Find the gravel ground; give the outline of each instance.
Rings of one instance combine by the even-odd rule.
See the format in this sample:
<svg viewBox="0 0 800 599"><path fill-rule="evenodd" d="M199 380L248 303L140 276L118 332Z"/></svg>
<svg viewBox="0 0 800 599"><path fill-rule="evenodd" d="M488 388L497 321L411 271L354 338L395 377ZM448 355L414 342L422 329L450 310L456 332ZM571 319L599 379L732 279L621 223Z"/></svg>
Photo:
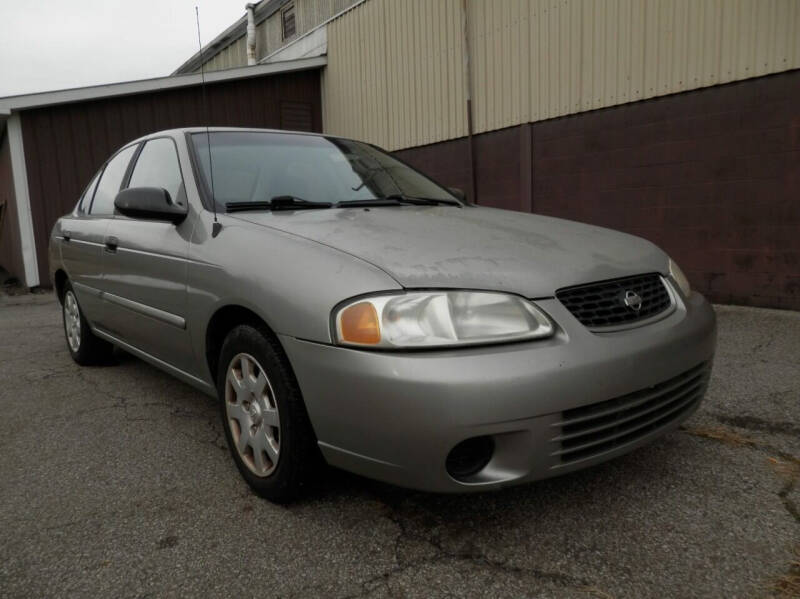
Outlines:
<svg viewBox="0 0 800 599"><path fill-rule="evenodd" d="M0 298L0 597L127 596L406 597L484 596L523 597L759 597L798 590L800 533L800 313L718 306L720 343L708 399L684 428L643 449L593 469L500 492L466 496L437 496L399 489L330 469L318 495L289 507L273 506L250 493L228 455L215 405L207 397L123 352L114 366L82 369L70 360L63 337L58 304L50 294Z"/></svg>

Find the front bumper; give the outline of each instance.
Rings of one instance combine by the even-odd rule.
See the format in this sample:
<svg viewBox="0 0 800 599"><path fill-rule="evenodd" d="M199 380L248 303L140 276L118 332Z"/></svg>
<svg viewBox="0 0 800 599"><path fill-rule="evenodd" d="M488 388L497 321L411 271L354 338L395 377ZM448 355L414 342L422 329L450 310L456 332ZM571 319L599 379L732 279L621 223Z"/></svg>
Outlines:
<svg viewBox="0 0 800 599"><path fill-rule="evenodd" d="M583 327L556 299L536 301L558 324L558 333L550 339L519 344L427 352L371 352L319 344L284 336L280 337L298 379L321 450L330 464L376 479L416 489L440 492L457 492L486 489L549 477L607 460L646 443L676 427L696 409L705 387L687 408L651 423L612 447L599 443L597 452L584 451L577 460L559 456L562 412L640 392L712 361L716 342L716 325L713 310L702 296L694 292L688 299L678 299L678 309L661 321L625 331L597 334ZM444 466L450 449L465 439L486 435L494 439L494 454L484 469L465 480L455 480Z"/></svg>

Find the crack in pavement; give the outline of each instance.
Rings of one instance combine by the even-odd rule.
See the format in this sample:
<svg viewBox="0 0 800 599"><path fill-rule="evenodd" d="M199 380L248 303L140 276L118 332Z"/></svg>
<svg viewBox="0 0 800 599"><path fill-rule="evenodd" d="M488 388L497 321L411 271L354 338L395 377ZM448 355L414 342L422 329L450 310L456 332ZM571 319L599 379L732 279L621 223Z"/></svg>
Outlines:
<svg viewBox="0 0 800 599"><path fill-rule="evenodd" d="M729 445L750 448L766 455L775 468L777 474L785 479L785 484L776 494L786 510L795 521L800 525L800 510L790 497L800 480L800 458L786 452L768 444L757 441L748 437L744 437L729 429L710 430L699 427L681 427L681 431L690 435L711 440ZM776 455L784 462L779 462Z"/></svg>
<svg viewBox="0 0 800 599"><path fill-rule="evenodd" d="M177 434L201 444L209 444L221 450L228 450L218 421L217 410L210 402L197 402L196 410L188 409L184 406L168 401L137 401L102 384L93 376L94 370L67 365L46 369L38 379L65 376L74 377L84 385L92 390L92 395L99 398L105 405L77 409L69 413L43 417L38 422L51 422L55 421L74 422L88 415L111 411L122 410L125 422L156 423L163 420L163 416L155 415L135 415L130 412L137 409L164 408L168 410L170 418L201 421L205 424L204 429L212 435L210 439L203 435L199 436L190 430L178 429ZM76 395L85 394L81 392Z"/></svg>
<svg viewBox="0 0 800 599"><path fill-rule="evenodd" d="M575 591L599 597L610 597L589 580L562 572L515 565L508 560L494 557L470 540L455 547L449 547L450 542L458 543L458 539L433 528L430 524L421 523L422 530L414 531L415 521L426 508L406 497L399 502L410 501L414 504L404 507L390 500L368 488L367 493L380 507L378 518L386 519L398 530L393 540L392 557L394 564L381 573L355 583L360 588L354 592L344 592L336 596L342 599L360 599L375 593L380 596L391 593L390 583L405 573L424 566L459 563L479 568L487 572L492 582L498 574L547 583ZM304 597L317 593L330 594L329 582L306 586L290 594L289 597ZM413 550L414 556L405 555Z"/></svg>
<svg viewBox="0 0 800 599"><path fill-rule="evenodd" d="M466 545L456 549L448 548L446 544L447 539L437 532L428 534L415 532L411 529L412 519L402 515L399 508L374 495L375 500L384 507L385 512L382 516L394 524L399 531L394 541L394 560L396 565L388 571L361 583L362 593L344 596L350 599L365 596L383 586L388 591L389 581L411 569L430 564L449 562L460 562L474 565L480 568L486 568L492 572L521 577L528 577L578 590L595 588L588 580L570 575L562 572L516 566L508 563L508 560L494 558L470 540ZM405 543L422 543L432 549L432 555L409 559L403 557L401 544Z"/></svg>
<svg viewBox="0 0 800 599"><path fill-rule="evenodd" d="M127 422L158 422L162 419L156 416L150 417L134 417L129 413L129 409L144 407L163 407L170 410L169 416L184 419L194 419L203 421L208 432L214 434L212 439L200 438L189 431L183 430L177 430L178 434L200 444L209 444L223 451L228 450L219 422L216 409L212 402L197 402L198 411L187 410L183 407L172 402L165 402L159 401L139 403L129 403L129 398L108 389L96 381L92 381L87 378L85 369L78 369L77 376L86 383L94 387L98 392L116 400L116 404L94 408L94 410L109 409L122 409Z"/></svg>
<svg viewBox="0 0 800 599"><path fill-rule="evenodd" d="M709 414L720 423L756 432L761 432L771 434L783 434L792 436L796 438L800 438L800 427L791 422L775 422L751 416L731 416L715 412Z"/></svg>

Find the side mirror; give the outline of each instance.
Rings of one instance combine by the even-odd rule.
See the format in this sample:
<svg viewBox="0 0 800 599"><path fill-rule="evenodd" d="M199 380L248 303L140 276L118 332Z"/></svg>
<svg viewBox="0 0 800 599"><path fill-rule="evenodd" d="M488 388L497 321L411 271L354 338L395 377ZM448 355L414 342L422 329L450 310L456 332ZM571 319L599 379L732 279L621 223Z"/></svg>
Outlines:
<svg viewBox="0 0 800 599"><path fill-rule="evenodd" d="M188 213L188 208L174 203L165 189L153 187L136 187L126 189L118 193L114 201L115 208L122 214L134 218L168 221L177 224L184 220Z"/></svg>
<svg viewBox="0 0 800 599"><path fill-rule="evenodd" d="M465 192L462 189L454 187L448 187L448 191L453 195L460 201L464 203L469 203L466 198Z"/></svg>

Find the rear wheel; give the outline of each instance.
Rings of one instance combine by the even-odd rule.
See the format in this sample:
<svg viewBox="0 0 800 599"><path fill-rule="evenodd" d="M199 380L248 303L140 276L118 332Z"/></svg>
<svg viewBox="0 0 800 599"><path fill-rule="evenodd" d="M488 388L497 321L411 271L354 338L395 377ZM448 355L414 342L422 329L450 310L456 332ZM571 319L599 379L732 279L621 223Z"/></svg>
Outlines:
<svg viewBox="0 0 800 599"><path fill-rule="evenodd" d="M228 444L234 460L242 475L253 490L262 497L278 503L288 502L298 497L309 483L319 462L315 440L298 387L287 361L276 341L269 335L249 325L240 325L233 329L225 339L220 356L217 387L223 424Z"/></svg>
<svg viewBox="0 0 800 599"><path fill-rule="evenodd" d="M68 282L65 287L62 305L62 311L66 341L69 352L74 361L81 365L92 365L109 362L113 349L112 344L95 336L91 330L80 308L74 291Z"/></svg>

